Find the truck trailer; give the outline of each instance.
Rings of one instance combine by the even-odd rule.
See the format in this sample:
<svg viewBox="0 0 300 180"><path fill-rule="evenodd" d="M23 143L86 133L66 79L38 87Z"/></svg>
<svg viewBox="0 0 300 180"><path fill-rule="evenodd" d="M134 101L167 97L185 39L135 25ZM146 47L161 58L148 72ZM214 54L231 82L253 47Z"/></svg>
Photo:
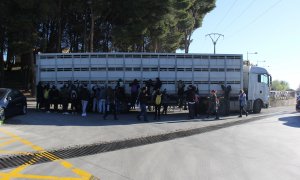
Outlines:
<svg viewBox="0 0 300 180"><path fill-rule="evenodd" d="M162 82L162 89L166 89L168 93L176 96L177 92L177 85L180 80L187 86L192 85L197 87L199 96L204 97L209 96L211 90L217 90L219 96L224 96L224 92L221 87L230 87L230 110L239 110L239 104L237 98L242 88L247 94L247 109L256 113L259 113L263 107L268 107L269 101L269 93L271 81L271 76L265 68L244 64L243 56L239 54L190 54L168 53L46 53L44 54L38 54L36 58L36 82L49 83L59 86L70 81L75 81L88 84L90 88L94 85L107 86L114 86L117 81L121 80L127 93L130 93L130 84L135 78L141 84L150 79L160 78Z"/></svg>

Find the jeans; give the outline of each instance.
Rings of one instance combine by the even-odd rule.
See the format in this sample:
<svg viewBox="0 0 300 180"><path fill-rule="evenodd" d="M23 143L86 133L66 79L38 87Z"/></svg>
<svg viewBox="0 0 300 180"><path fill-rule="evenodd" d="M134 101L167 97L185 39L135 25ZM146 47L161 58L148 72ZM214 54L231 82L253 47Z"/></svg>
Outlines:
<svg viewBox="0 0 300 180"><path fill-rule="evenodd" d="M245 112L246 115L248 115L247 110L246 112L245 106L240 106L240 115L241 117L243 112Z"/></svg>
<svg viewBox="0 0 300 180"><path fill-rule="evenodd" d="M142 116L144 117L144 121L147 121L147 113L146 104L142 103L140 103L140 108L141 110L138 116L139 119L141 115Z"/></svg>
<svg viewBox="0 0 300 180"><path fill-rule="evenodd" d="M93 98L93 112L96 112L97 108L98 105L97 100L96 98Z"/></svg>
<svg viewBox="0 0 300 180"><path fill-rule="evenodd" d="M86 110L88 102L89 101L83 100L81 100L82 108L82 114L86 114Z"/></svg>
<svg viewBox="0 0 300 180"><path fill-rule="evenodd" d="M160 119L160 113L161 105L155 105L155 120L158 116L159 121Z"/></svg>
<svg viewBox="0 0 300 180"><path fill-rule="evenodd" d="M189 117L190 119L194 119L195 115L195 102L188 102Z"/></svg>
<svg viewBox="0 0 300 180"><path fill-rule="evenodd" d="M106 109L105 107L106 105L106 100L104 99L100 99L98 102L98 110L100 113L104 113Z"/></svg>

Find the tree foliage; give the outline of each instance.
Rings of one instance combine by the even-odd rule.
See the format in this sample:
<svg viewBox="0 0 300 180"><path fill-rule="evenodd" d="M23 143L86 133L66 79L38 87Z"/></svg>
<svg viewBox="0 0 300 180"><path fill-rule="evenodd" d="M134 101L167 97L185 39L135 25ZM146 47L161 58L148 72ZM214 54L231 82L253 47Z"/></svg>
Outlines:
<svg viewBox="0 0 300 180"><path fill-rule="evenodd" d="M281 91L285 91L289 89L290 89L289 84L288 82L284 81L274 80L272 83L272 90Z"/></svg>
<svg viewBox="0 0 300 180"><path fill-rule="evenodd" d="M105 0L10 0L10 1L0 1L0 56L7 52L8 64L12 62L15 56L20 56L24 66L27 64L29 70L34 67L34 62L30 58L34 57L33 53L41 52L43 53L62 52L62 50L67 48L71 52L109 52L113 51L122 52L174 52L179 48L184 49L187 54L191 41L191 36L194 30L200 27L204 16L215 7L215 0Z"/></svg>
<svg viewBox="0 0 300 180"><path fill-rule="evenodd" d="M106 52L113 51L117 51L173 52L179 48L187 49L191 41L190 37L193 31L200 27L204 16L215 7L215 0L138 0L134 1L130 0L45 0L41 1L35 0L27 0L26 3L20 0L0 1L1 23L0 31L1 39L1 44L5 51L11 51L12 56L21 54L33 49L37 49L41 52L61 52L62 48L70 48L70 52L86 52L90 50L91 33L94 33L94 39L92 43L96 51ZM93 19L94 29L90 28Z"/></svg>

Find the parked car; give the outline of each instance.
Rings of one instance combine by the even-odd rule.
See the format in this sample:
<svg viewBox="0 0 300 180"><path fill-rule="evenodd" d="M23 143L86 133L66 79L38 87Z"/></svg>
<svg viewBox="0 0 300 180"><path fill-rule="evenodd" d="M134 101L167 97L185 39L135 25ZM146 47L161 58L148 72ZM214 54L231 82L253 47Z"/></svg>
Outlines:
<svg viewBox="0 0 300 180"><path fill-rule="evenodd" d="M296 110L299 112L300 112L300 98L297 98Z"/></svg>
<svg viewBox="0 0 300 180"><path fill-rule="evenodd" d="M6 119L8 117L21 114L26 114L27 112L27 100L26 98L19 90L7 88L0 88L0 120L2 121Z"/></svg>

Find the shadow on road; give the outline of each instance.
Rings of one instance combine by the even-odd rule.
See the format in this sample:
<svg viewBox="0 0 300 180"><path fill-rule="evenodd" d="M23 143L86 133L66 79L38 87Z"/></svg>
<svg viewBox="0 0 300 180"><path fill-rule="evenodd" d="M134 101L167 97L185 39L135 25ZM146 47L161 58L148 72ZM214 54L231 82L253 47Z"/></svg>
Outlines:
<svg viewBox="0 0 300 180"><path fill-rule="evenodd" d="M285 117L279 118L279 121L285 122L283 124L287 126L298 128L300 128L300 116L288 116L290 117Z"/></svg>
<svg viewBox="0 0 300 180"><path fill-rule="evenodd" d="M99 114L92 113L88 113L88 117L81 117L80 114L72 115L73 114L65 115L58 113L52 113L48 114L44 112L38 112L34 110L30 110L27 115L21 116L17 116L9 118L5 121L5 124L10 125L35 125L66 126L103 126L126 125L148 123L143 121L138 121L136 117L138 113L136 112L131 112L126 114L122 114L118 115L118 120L114 120L112 115L109 115L106 120L103 119L103 115ZM215 121L213 116L207 120L206 115L201 115L193 119L187 119L187 113L183 112L184 113L177 113L165 115L161 115L161 120L159 121L153 120L154 116L154 112L148 112L148 118L149 122L157 124L174 123L194 122L205 121ZM221 118L220 120L226 120Z"/></svg>

